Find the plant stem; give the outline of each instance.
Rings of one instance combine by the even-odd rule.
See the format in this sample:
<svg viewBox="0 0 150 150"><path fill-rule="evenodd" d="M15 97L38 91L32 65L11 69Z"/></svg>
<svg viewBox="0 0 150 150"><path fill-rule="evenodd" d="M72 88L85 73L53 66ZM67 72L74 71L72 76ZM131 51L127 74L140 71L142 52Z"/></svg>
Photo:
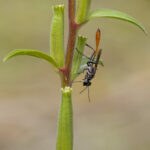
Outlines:
<svg viewBox="0 0 150 150"><path fill-rule="evenodd" d="M67 50L66 61L65 66L66 72L65 76L66 74L66 86L71 86L70 80L71 76L70 78L71 73L71 69L73 56L75 43L76 39L76 32L77 32L75 28L73 27L71 27L69 31L69 36Z"/></svg>
<svg viewBox="0 0 150 150"><path fill-rule="evenodd" d="M71 86L71 81L70 83L71 76L70 78L71 74L72 61L73 59L74 49L76 38L77 30L78 26L75 22L75 0L68 0L68 9L69 25L69 32L68 39L67 50L65 62L65 85L67 86Z"/></svg>
<svg viewBox="0 0 150 150"><path fill-rule="evenodd" d="M74 21L75 17L75 0L68 0L68 11L69 23Z"/></svg>
<svg viewBox="0 0 150 150"><path fill-rule="evenodd" d="M69 33L68 37L67 50L66 55L64 72L62 72L63 75L62 80L63 78L62 84L63 88L62 89L62 98L59 115L58 129L57 140L56 149L59 150L72 150L73 148L73 115L72 106L71 91L72 93L71 84L71 72L73 57L77 31L79 26L75 22L75 0L68 0L68 9L69 27Z"/></svg>

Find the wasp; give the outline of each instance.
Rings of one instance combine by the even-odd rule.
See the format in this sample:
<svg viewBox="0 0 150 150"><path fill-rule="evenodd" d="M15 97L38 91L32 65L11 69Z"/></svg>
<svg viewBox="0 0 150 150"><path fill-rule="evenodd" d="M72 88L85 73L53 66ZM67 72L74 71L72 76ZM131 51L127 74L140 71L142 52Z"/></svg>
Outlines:
<svg viewBox="0 0 150 150"><path fill-rule="evenodd" d="M96 49L94 50L90 45L86 44L86 46L90 48L90 50L91 48L93 52L91 56L92 57L89 57L83 54L80 54L86 57L88 60L86 64L87 66L83 71L83 72L86 71L85 77L84 78L82 82L83 82L83 86L85 86L85 88L79 93L81 93L86 89L88 88L88 95L89 101L90 103L89 89L89 85L90 87L92 83L91 82L91 81L94 77L96 73L97 68L98 66L102 51L102 49L99 50L98 48L99 48L100 39L101 35L100 29L99 28L96 32ZM80 53L77 48L76 50Z"/></svg>
<svg viewBox="0 0 150 150"><path fill-rule="evenodd" d="M85 76L83 80L85 80L83 82L83 86L90 86L91 85L91 81L94 77L96 73L97 68L101 54L102 50L101 48L98 52L96 59L96 61L90 59L87 63L87 67L88 66L85 70L86 70L86 72Z"/></svg>

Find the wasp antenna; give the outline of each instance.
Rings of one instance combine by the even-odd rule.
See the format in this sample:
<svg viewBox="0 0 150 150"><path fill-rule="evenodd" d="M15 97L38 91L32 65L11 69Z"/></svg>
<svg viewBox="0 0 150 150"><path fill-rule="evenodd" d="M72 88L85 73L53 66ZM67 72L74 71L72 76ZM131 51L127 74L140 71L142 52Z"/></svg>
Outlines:
<svg viewBox="0 0 150 150"><path fill-rule="evenodd" d="M85 87L80 93L80 94L84 92L88 87Z"/></svg>
<svg viewBox="0 0 150 150"><path fill-rule="evenodd" d="M85 45L91 49L91 51L92 49L94 53L95 52L94 48L88 44L86 43Z"/></svg>
<svg viewBox="0 0 150 150"><path fill-rule="evenodd" d="M88 97L90 103L90 97L89 86L88 88Z"/></svg>
<svg viewBox="0 0 150 150"><path fill-rule="evenodd" d="M85 57L90 60L90 59L92 59L87 56L83 54L76 48L77 51L80 55Z"/></svg>

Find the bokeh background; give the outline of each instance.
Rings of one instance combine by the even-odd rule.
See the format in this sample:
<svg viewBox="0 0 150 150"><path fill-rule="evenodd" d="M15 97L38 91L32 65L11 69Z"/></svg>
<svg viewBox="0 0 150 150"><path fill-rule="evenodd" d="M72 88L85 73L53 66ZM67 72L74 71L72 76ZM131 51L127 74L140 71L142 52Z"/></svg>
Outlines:
<svg viewBox="0 0 150 150"><path fill-rule="evenodd" d="M145 36L143 32L133 25L122 21L109 19L96 19L91 21L78 32L88 37L88 43L95 48L95 33L98 27L101 29L102 34L101 47L103 51L102 59L104 60L105 68L99 67L99 68L90 88L91 103L88 102L87 90L82 94L78 94L83 88L81 84L74 84L73 89L74 128L74 150L150 150L150 39L149 35ZM24 56L17 57L10 60L6 63L2 62L3 57L8 54L11 50L20 48L40 50L49 54L49 34L52 15L52 5L62 3L67 4L67 1L59 0L60 1L52 0L0 0L0 92L0 150L51 150L55 149L58 111L60 100L60 85L59 78L51 68L48 63L35 58ZM143 24L150 34L150 0L93 0L91 9L102 8L117 9L133 16ZM68 29L67 22L67 14L65 15L65 44L66 46ZM65 13L68 13L66 4Z"/></svg>

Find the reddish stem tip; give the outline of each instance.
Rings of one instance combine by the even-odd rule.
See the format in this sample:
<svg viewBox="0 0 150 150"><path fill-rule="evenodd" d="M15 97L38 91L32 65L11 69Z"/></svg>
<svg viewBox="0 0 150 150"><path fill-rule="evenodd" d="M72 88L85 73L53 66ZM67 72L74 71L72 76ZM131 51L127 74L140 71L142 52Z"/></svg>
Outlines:
<svg viewBox="0 0 150 150"><path fill-rule="evenodd" d="M76 28L80 26L82 24L79 24L74 21L73 23Z"/></svg>
<svg viewBox="0 0 150 150"><path fill-rule="evenodd" d="M66 70L65 68L61 69L58 69L59 71L63 73L67 71Z"/></svg>

